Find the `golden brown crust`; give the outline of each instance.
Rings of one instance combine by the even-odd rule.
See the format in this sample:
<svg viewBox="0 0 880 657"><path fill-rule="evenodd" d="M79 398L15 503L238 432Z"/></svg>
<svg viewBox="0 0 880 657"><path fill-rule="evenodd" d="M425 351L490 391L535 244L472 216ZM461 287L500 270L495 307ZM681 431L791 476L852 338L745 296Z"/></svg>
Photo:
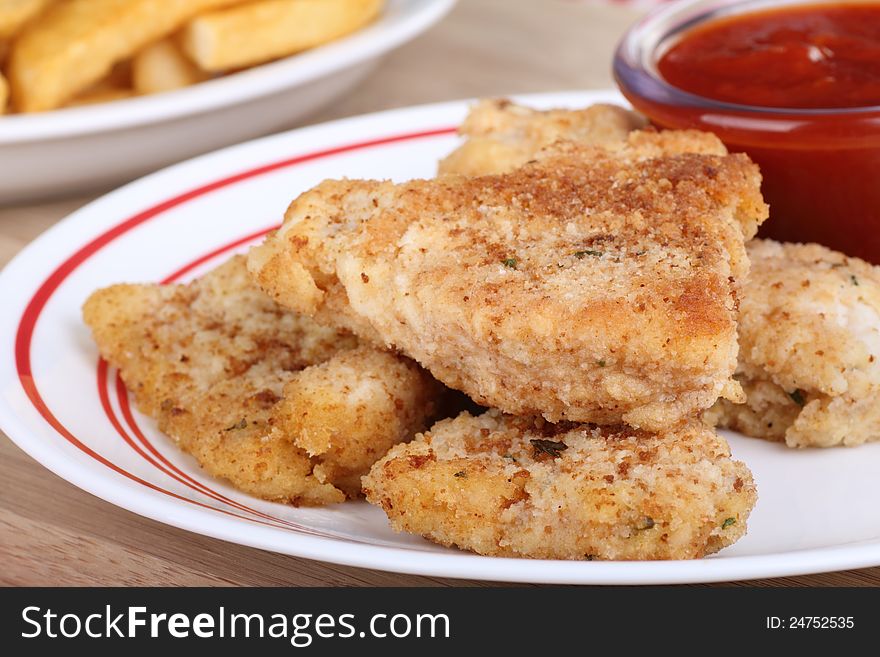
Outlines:
<svg viewBox="0 0 880 657"><path fill-rule="evenodd" d="M473 106L459 130L459 134L468 138L465 143L442 160L439 165L439 174L453 173L474 176L508 172L530 161L539 150L561 139L596 145L615 143L625 140L629 132L645 126L646 121L640 115L617 106L600 104L577 110L556 109L540 111L519 105L504 99L481 100Z"/></svg>
<svg viewBox="0 0 880 657"><path fill-rule="evenodd" d="M753 269L741 302L739 333L741 347L737 377L741 380L748 399L745 405L719 403L707 416L708 420L750 435L785 442L791 447L853 445L880 439L880 268L815 244L787 244L757 239L747 246Z"/></svg>
<svg viewBox="0 0 880 657"><path fill-rule="evenodd" d="M648 428L667 427L735 390L730 379L735 366L735 281L747 273L744 241L766 215L757 167L744 156L692 154L661 156L669 135L650 132L615 150L561 142L541 153L536 161L508 174L470 178L454 176L396 184L365 181L327 181L295 200L280 231L250 255L249 266L261 286L280 303L356 332L363 338L402 350L451 387L461 389L478 402L513 413L607 423L623 421Z"/></svg>
<svg viewBox="0 0 880 657"><path fill-rule="evenodd" d="M293 380L286 385L275 413L277 430L313 458L315 476L322 482L331 482L351 497L359 496L361 490L360 479L394 444L409 440L426 426L426 420L436 417L442 387L412 361L368 345L340 352L326 362L306 368L295 374Z"/></svg>
<svg viewBox="0 0 880 657"><path fill-rule="evenodd" d="M564 559L695 559L734 543L746 532L746 520L757 498L751 475L743 464L732 460L724 440L696 421L664 434L651 434L623 427L600 427L570 424L552 425L540 420L511 417L492 411L475 418L466 413L455 419L441 422L409 444L395 446L363 479L368 501L383 508L395 529L418 534L436 542L494 556Z"/></svg>
<svg viewBox="0 0 880 657"><path fill-rule="evenodd" d="M338 502L360 491L352 482L393 443L408 439L423 427L432 410L431 396L438 393L437 383L413 364L397 356L368 347L356 348L356 340L344 332L319 326L311 320L282 309L262 293L250 280L242 257L236 257L189 285L117 285L95 292L84 305L84 316L104 357L119 369L140 410L156 419L159 426L212 475L228 479L238 489L267 499L308 505ZM335 432L352 409L364 424L346 433ZM319 413L309 419L287 416L310 402ZM331 436L322 446L310 441L310 436L324 428ZM362 392L360 399L350 397L354 387ZM308 366L321 362L318 372Z"/></svg>

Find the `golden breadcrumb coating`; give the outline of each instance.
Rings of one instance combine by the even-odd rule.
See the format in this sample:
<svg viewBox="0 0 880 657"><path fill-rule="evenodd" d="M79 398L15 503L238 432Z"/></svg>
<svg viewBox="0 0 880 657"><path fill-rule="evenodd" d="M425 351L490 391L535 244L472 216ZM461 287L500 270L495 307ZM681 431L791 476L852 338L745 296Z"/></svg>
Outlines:
<svg viewBox="0 0 880 657"><path fill-rule="evenodd" d="M726 147L714 134L695 130L654 131L639 114L618 106L600 104L577 110L563 109L537 110L502 100L498 101L484 100L473 107L458 132L467 138L466 142L439 163L439 173L476 176L511 172L537 157L541 151L559 141L570 141L585 145L597 146L625 156L628 152L641 159L686 153L727 155Z"/></svg>
<svg viewBox="0 0 880 657"><path fill-rule="evenodd" d="M753 436L785 442L791 447L853 445L880 439L880 268L815 244L785 244L757 239L747 246L753 269L741 301L739 330L740 348L738 374L748 398L744 406L721 402L705 415L708 420Z"/></svg>
<svg viewBox="0 0 880 657"><path fill-rule="evenodd" d="M716 134L696 130L671 130L657 131L650 127L644 128L645 121L638 114L614 105L595 105L579 110L536 110L504 101L482 101L471 110L460 131L469 137L467 142L440 163L440 173L455 173L472 176L507 173L540 156L542 151L561 141L571 141L583 145L595 145L619 157L629 159L645 159L692 153L723 156L729 153ZM743 224L744 235L751 236L756 233L758 224L766 217L766 211L755 211L756 224ZM731 245L732 251L741 251L740 245ZM504 144L504 148L486 145L496 143Z"/></svg>
<svg viewBox="0 0 880 657"><path fill-rule="evenodd" d="M411 438L426 426L426 419L434 417L442 387L410 360L366 345L338 353L326 362L303 369L285 387L275 414L277 429L313 458L315 475L319 480L332 482L351 498L361 493L360 479L393 445Z"/></svg>
<svg viewBox="0 0 880 657"><path fill-rule="evenodd" d="M437 385L425 372L400 357L368 347L357 347L356 339L344 332L323 327L306 318L281 308L258 289L248 275L243 257L236 257L189 285L117 285L97 291L87 300L83 311L103 357L119 369L140 410L156 419L159 427L213 475L224 478L243 491L266 499L302 504L321 504L341 501L360 492L355 477L367 471L371 463L394 443L411 438L431 416ZM350 422L349 412L361 419L359 425ZM320 363L318 373L308 366Z"/></svg>
<svg viewBox="0 0 880 657"><path fill-rule="evenodd" d="M719 395L735 397L740 391L732 378L736 363L736 280L746 276L748 264L743 245L766 216L757 168L746 156L691 153L668 155L676 133L644 132L612 150L564 142L542 152L535 161L508 174L476 177L448 176L399 184L370 181L326 181L293 201L281 229L249 254L249 267L261 286L283 305L350 330L375 343L400 349L452 388L462 390L479 403L517 415L542 414L548 419L630 424L653 429L669 426L713 404ZM687 133L684 142L705 141L708 149L717 148L717 139Z"/></svg>
<svg viewBox="0 0 880 657"><path fill-rule="evenodd" d="M456 173L467 175L481 175L503 173L516 168L531 160L540 149L562 139L597 145L624 141L629 132L645 126L646 122L640 115L617 106L600 104L577 110L556 109L540 111L519 105L505 99L481 100L473 106L459 130L460 135L467 137L467 141L440 162L439 174Z"/></svg>
<svg viewBox="0 0 880 657"><path fill-rule="evenodd" d="M699 422L690 422L666 433L652 434L628 428L570 424L553 425L540 420L513 417L492 410L476 418L466 413L454 419L441 421L413 442L392 448L386 457L375 464L363 482L368 501L382 507L396 530L418 534L438 543L494 556L558 559L594 559L627 560L699 558L731 544L745 534L747 518L757 498L750 471L741 463L731 459L727 442Z"/></svg>
<svg viewBox="0 0 880 657"><path fill-rule="evenodd" d="M739 374L748 402L742 406L723 399L705 417L753 436L788 442L791 446L857 444L880 437L880 402L877 389L878 372L870 358L878 358L876 268L871 268L859 290L852 287L848 265L841 268L840 263L857 262L820 248L755 242L750 249L754 280L744 291ZM536 111L500 101L483 101L473 108L460 131L469 141L440 163L441 172L479 175L513 170L560 138L599 144L614 151L629 139L642 139L645 132L627 128L626 110L605 106L576 110ZM705 133L680 131L665 133L674 139L666 152L725 153L722 144ZM823 312L819 307L839 308L843 303L850 311ZM808 348L819 341L822 347ZM817 269L815 260L825 263ZM874 332L863 327L874 326Z"/></svg>

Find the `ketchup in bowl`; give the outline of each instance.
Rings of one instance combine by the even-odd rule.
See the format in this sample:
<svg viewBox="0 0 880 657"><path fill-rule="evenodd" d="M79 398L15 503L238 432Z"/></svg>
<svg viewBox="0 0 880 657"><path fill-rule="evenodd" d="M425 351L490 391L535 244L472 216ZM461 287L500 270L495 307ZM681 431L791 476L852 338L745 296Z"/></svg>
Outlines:
<svg viewBox="0 0 880 657"><path fill-rule="evenodd" d="M827 108L854 108L880 105L880 4L837 4L833 5L798 5L745 14L708 23L685 34L660 57L657 67L662 78L678 88L713 99L762 107L818 109Z"/></svg>
<svg viewBox="0 0 880 657"><path fill-rule="evenodd" d="M717 133L732 152L745 151L759 164L764 178L763 193L771 208L771 217L761 230L763 235L789 241L815 241L880 264L880 2L807 3L706 1L677 3L659 11L634 27L622 41L615 59L615 73L622 90L634 106L662 127L703 129Z"/></svg>

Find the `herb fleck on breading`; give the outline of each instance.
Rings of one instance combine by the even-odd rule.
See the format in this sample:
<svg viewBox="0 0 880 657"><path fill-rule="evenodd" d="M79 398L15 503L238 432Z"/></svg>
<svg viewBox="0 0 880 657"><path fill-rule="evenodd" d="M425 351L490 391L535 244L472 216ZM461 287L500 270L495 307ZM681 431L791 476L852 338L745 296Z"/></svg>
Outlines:
<svg viewBox="0 0 880 657"><path fill-rule="evenodd" d="M516 269L518 262L517 258L513 257L508 257L501 261L503 265L509 268Z"/></svg>
<svg viewBox="0 0 880 657"><path fill-rule="evenodd" d="M534 454L536 458L542 455L547 455L553 458L558 458L564 450L568 449L568 447L564 442L541 439L531 439L530 442L533 446Z"/></svg>
<svg viewBox="0 0 880 657"><path fill-rule="evenodd" d="M851 275L851 278L850 276L853 285L855 286L859 286L859 281L855 275Z"/></svg>
<svg viewBox="0 0 880 657"><path fill-rule="evenodd" d="M653 518L649 516L645 516L639 520L635 527L636 530L641 531L651 529L655 526L655 522Z"/></svg>
<svg viewBox="0 0 880 657"><path fill-rule="evenodd" d="M595 250L580 250L582 251L577 251L572 254L578 259L582 259L587 256L591 256L598 257L602 256L604 252Z"/></svg>
<svg viewBox="0 0 880 657"><path fill-rule="evenodd" d="M804 397L804 393L801 389L797 389L792 392L788 393L790 398L798 405L803 407L805 405L806 401Z"/></svg>
<svg viewBox="0 0 880 657"><path fill-rule="evenodd" d="M468 474L464 471L459 471L453 474L453 476L457 478L466 478Z"/></svg>
<svg viewBox="0 0 880 657"><path fill-rule="evenodd" d="M245 429L248 424L246 419L242 418L240 421L226 428L225 431L229 431Z"/></svg>
<svg viewBox="0 0 880 657"><path fill-rule="evenodd" d="M736 523L736 519L733 517L728 517L723 521L722 526L721 525L722 530L726 529Z"/></svg>

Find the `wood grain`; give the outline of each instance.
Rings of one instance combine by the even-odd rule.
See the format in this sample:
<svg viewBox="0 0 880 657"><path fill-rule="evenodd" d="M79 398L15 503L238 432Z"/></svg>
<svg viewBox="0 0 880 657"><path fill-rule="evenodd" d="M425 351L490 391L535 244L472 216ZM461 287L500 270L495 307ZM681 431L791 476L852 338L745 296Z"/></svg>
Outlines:
<svg viewBox="0 0 880 657"><path fill-rule="evenodd" d="M479 586L491 583L402 575L333 565L269 553L192 534L138 516L97 499L49 473L0 434L0 564L0 585L214 585ZM309 120L313 122L399 106L467 97L612 86L610 60L615 42L638 14L626 8L573 0L462 0L449 17L434 29L389 56L378 70L347 97ZM26 244L64 216L91 199L95 195L29 206L0 208L0 263L5 263ZM754 584L770 586L880 586L880 568L728 585Z"/></svg>

